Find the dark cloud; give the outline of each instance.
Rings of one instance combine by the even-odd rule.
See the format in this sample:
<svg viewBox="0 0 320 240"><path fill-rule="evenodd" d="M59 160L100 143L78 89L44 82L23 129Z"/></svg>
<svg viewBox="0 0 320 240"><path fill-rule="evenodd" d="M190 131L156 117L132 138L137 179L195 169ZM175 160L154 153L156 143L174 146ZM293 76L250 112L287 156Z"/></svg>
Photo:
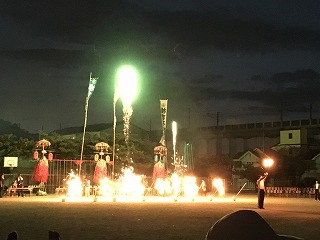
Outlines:
<svg viewBox="0 0 320 240"><path fill-rule="evenodd" d="M197 12L169 12L165 13L153 14L153 22L160 28L160 32L172 38L177 42L181 42L189 46L191 50L207 49L208 46L213 48L225 50L237 50L249 52L262 51L276 51L280 49L304 48L312 48L319 49L319 42L320 36L318 32L289 27L279 27L260 21L244 20L224 15L220 13L214 12L201 13Z"/></svg>
<svg viewBox="0 0 320 240"><path fill-rule="evenodd" d="M284 105L287 110L290 111L302 112L309 111L309 105L313 103L319 103L319 99L318 94L320 90L319 79L319 73L311 69L304 70L298 70L294 72L288 72L274 73L270 78L258 75L251 78L253 85L255 81L263 81L269 83L269 88L255 91L237 91L232 93L232 97L236 99L246 100L261 103L265 106L277 106Z"/></svg>
<svg viewBox="0 0 320 240"><path fill-rule="evenodd" d="M318 95L320 90L319 79L319 73L311 69L305 69L292 72L287 72L275 73L270 77L260 75L256 75L250 78L252 81L252 85L247 85L247 90L237 89L231 89L223 90L216 87L197 87L190 84L176 89L168 89L167 94L172 93L171 98L174 98L174 94L178 89L186 94L190 100L196 104L203 102L216 100L221 101L230 101L246 103L242 110L244 111L252 112L256 115L277 115L280 111L296 113L306 113L310 112L310 105L319 105L320 103ZM265 88L256 88L254 81L262 81L267 82L269 87ZM208 77L208 82L211 82L212 78ZM279 86L278 82L281 82L280 87ZM224 81L223 77L221 80ZM221 77L220 75L217 79Z"/></svg>
<svg viewBox="0 0 320 240"><path fill-rule="evenodd" d="M25 49L23 50L6 50L0 51L0 55L6 56L18 60L24 60L33 61L50 67L54 67L60 69L67 68L77 68L85 66L94 66L97 62L98 57L92 52L85 51L79 50L55 49Z"/></svg>
<svg viewBox="0 0 320 240"><path fill-rule="evenodd" d="M239 14L230 15L230 12L226 11L208 9L204 11L188 10L173 11L147 10L137 5L129 4L124 1L103 1L99 0L87 1L82 0L76 1L52 1L46 2L38 0L34 1L3 1L0 11L1 15L13 21L27 34L34 34L45 37L50 37L60 41L84 44L95 44L106 47L113 45L125 44L129 47L155 48L151 52L156 53L159 46L168 44L175 49L179 43L184 48L182 52L187 52L191 54L196 51L212 48L230 51L231 50L250 52L276 51L280 49L319 49L320 33L310 29L304 29L300 26L276 25L258 18L250 19L240 18Z"/></svg>
<svg viewBox="0 0 320 240"><path fill-rule="evenodd" d="M294 72L283 72L274 74L270 79L271 84L274 83L283 83L281 84L290 83L295 83L299 85L306 85L319 86L320 74L311 69L307 69L305 70L298 70Z"/></svg>
<svg viewBox="0 0 320 240"><path fill-rule="evenodd" d="M223 75L219 74L206 74L205 76L201 78L194 81L195 84L211 84L215 82L216 81L221 81L224 77Z"/></svg>
<svg viewBox="0 0 320 240"><path fill-rule="evenodd" d="M285 2L272 0L270 4L259 1L199 1L158 1L148 0L148 6L141 1L117 0L86 0L56 1L26 0L22 1L0 1L0 22L3 33L0 37L0 79L7 79L0 90L2 111L1 118L16 119L24 124L30 124L33 130L45 123L52 129L59 125L82 125L84 100L87 92L88 77L90 72L100 77L95 92L90 101L90 121L101 123L112 121L112 98L114 87L115 72L118 66L124 63L130 63L139 69L141 84L140 95L135 104L135 120L146 121L146 117L159 117L158 106L159 98L168 98L170 103L170 113L173 118L179 115L182 121L186 118L185 113L189 107L195 106L199 125L206 125L206 112L223 112L226 117L230 111L230 121L235 121L244 116L268 114L277 116L282 107L288 112L299 111L305 113L310 103L318 103L319 70L316 65L320 43L320 28L317 13L318 5L311 1L301 4L294 0ZM22 103L24 109L16 110Z"/></svg>
<svg viewBox="0 0 320 240"><path fill-rule="evenodd" d="M97 36L95 34L102 22L112 26L113 22L109 20L114 14L112 13L119 11L125 6L122 1L101 1L97 0L87 1L83 0L75 1L74 0L66 1L59 0L55 1L28 0L23 2L15 1L2 1L0 12L2 16L6 16L10 21L14 21L17 25L23 27L23 31L33 34L56 38L66 41L79 42L88 42L89 38Z"/></svg>

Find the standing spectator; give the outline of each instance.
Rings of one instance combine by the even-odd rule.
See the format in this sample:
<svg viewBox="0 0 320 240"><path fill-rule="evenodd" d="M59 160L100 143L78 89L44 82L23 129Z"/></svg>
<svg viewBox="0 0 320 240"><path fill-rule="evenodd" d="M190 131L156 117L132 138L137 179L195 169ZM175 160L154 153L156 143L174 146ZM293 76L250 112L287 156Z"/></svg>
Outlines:
<svg viewBox="0 0 320 240"><path fill-rule="evenodd" d="M258 193L258 208L260 209L264 209L264 205L265 189L265 182L268 175L268 173L267 172L262 175L261 175L257 181Z"/></svg>
<svg viewBox="0 0 320 240"><path fill-rule="evenodd" d="M3 194L4 187L4 183L5 177L4 173L2 173L0 179L0 198L2 198Z"/></svg>
<svg viewBox="0 0 320 240"><path fill-rule="evenodd" d="M315 191L315 200L320 200L319 192L320 186L319 182L317 180L314 185Z"/></svg>
<svg viewBox="0 0 320 240"><path fill-rule="evenodd" d="M24 187L24 183L23 180L24 180L22 176L20 175L22 174L19 174L16 180L17 182L17 186L18 188L22 188ZM16 192L18 192L18 198L19 196L24 197L24 194L22 189L20 189Z"/></svg>

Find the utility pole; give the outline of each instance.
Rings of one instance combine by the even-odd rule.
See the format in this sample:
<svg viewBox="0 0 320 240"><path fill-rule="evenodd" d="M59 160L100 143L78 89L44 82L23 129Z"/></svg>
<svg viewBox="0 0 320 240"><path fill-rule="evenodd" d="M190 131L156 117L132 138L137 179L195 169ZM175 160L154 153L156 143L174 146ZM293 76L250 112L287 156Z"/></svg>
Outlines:
<svg viewBox="0 0 320 240"><path fill-rule="evenodd" d="M220 112L217 112L217 117L216 122L217 120L216 125L218 129L219 127L219 118Z"/></svg>
<svg viewBox="0 0 320 240"><path fill-rule="evenodd" d="M188 111L188 127L190 130L191 118L191 109L189 106Z"/></svg>
<svg viewBox="0 0 320 240"><path fill-rule="evenodd" d="M220 112L217 112L216 123L217 134L216 137L217 138L216 141L216 155L219 156L221 152L220 139L219 123L220 121Z"/></svg>

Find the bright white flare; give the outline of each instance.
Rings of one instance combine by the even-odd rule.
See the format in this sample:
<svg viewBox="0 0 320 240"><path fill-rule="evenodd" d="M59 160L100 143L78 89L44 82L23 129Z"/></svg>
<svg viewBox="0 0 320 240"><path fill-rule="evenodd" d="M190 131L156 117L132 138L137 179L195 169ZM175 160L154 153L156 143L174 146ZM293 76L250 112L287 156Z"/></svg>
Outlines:
<svg viewBox="0 0 320 240"><path fill-rule="evenodd" d="M193 198L198 194L198 190L199 188L196 184L196 178L191 176L186 176L184 177L183 186L184 196L187 197Z"/></svg>
<svg viewBox="0 0 320 240"><path fill-rule="evenodd" d="M67 182L68 187L67 196L70 197L81 197L82 195L83 188L82 187L82 183L79 176L75 176Z"/></svg>
<svg viewBox="0 0 320 240"><path fill-rule="evenodd" d="M215 178L214 180L213 178L212 184L217 190L219 194L219 196L224 196L225 194L225 189L223 180L219 178Z"/></svg>
<svg viewBox="0 0 320 240"><path fill-rule="evenodd" d="M172 185L173 193L174 196L178 196L180 194L181 190L181 179L177 173L173 173L171 177L171 181Z"/></svg>
<svg viewBox="0 0 320 240"><path fill-rule="evenodd" d="M122 101L123 107L123 111L124 129L123 129L125 137L125 141L128 142L129 136L129 131L130 121L133 111L132 107L132 103L137 93L137 79L138 79L136 70L130 66L124 66L119 69L119 70L117 74L117 81L114 98L114 105L119 97L120 97Z"/></svg>
<svg viewBox="0 0 320 240"><path fill-rule="evenodd" d="M120 177L119 194L122 195L136 197L144 196L143 195L145 191L145 187L142 182L142 176L138 175L136 175L133 173L133 169L132 167L130 168L125 168L121 171L123 171L123 176Z"/></svg>
<svg viewBox="0 0 320 240"><path fill-rule="evenodd" d="M170 181L167 179L157 178L156 182L155 183L154 187L158 194L159 195L163 196L164 195L171 195L172 191L172 186L171 188Z"/></svg>
<svg viewBox="0 0 320 240"><path fill-rule="evenodd" d="M177 124L174 120L172 123L172 127L173 143L174 159L173 159L174 161L174 165L176 162L176 145L177 129Z"/></svg>
<svg viewBox="0 0 320 240"><path fill-rule="evenodd" d="M273 165L274 161L273 159L269 158L268 159L264 159L263 162L264 167L268 169L269 168Z"/></svg>
<svg viewBox="0 0 320 240"><path fill-rule="evenodd" d="M121 99L123 103L124 106L131 106L131 104L137 93L137 79L138 79L136 70L132 67L130 66L124 66L119 69L117 77L117 83L116 90L117 94Z"/></svg>
<svg viewBox="0 0 320 240"><path fill-rule="evenodd" d="M114 186L113 182L111 181L106 177L100 180L99 181L99 188L98 195L105 196L112 196L113 192Z"/></svg>

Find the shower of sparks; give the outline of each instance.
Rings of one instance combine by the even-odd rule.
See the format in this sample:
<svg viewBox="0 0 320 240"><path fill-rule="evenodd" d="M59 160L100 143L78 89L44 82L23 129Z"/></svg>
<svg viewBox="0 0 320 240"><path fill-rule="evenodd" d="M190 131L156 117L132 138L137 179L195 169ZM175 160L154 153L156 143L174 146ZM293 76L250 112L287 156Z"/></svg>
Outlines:
<svg viewBox="0 0 320 240"><path fill-rule="evenodd" d="M183 178L185 179L184 180L183 185L184 196L190 198L195 198L193 197L197 196L199 188L196 184L196 178L192 176L187 176Z"/></svg>
<svg viewBox="0 0 320 240"><path fill-rule="evenodd" d="M173 190L173 194L175 197L179 196L179 195L181 192L181 178L177 173L173 173L171 177L172 186Z"/></svg>
<svg viewBox="0 0 320 240"><path fill-rule="evenodd" d="M161 178L157 178L156 183L155 181L154 189L157 191L158 195L163 196L167 196L171 195L172 191L172 188L169 179L165 178L166 179Z"/></svg>
<svg viewBox="0 0 320 240"><path fill-rule="evenodd" d="M138 175L134 174L133 169L134 171L133 167L128 167L130 168L124 168L122 169L123 175L119 180L120 180L119 189L119 195L134 197L142 197L145 191L145 187L143 184L143 179L141 175Z"/></svg>
<svg viewBox="0 0 320 240"><path fill-rule="evenodd" d="M212 185L215 187L219 194L219 196L224 196L225 194L225 189L223 180L219 178L215 178L214 180L213 178Z"/></svg>
<svg viewBox="0 0 320 240"><path fill-rule="evenodd" d="M81 197L83 192L82 183L79 176L75 176L74 178L70 179L67 183L68 187L67 194L68 197Z"/></svg>
<svg viewBox="0 0 320 240"><path fill-rule="evenodd" d="M98 195L107 196L112 196L114 187L114 186L113 182L108 178L106 177L100 180L99 181Z"/></svg>
<svg viewBox="0 0 320 240"><path fill-rule="evenodd" d="M172 123L172 128L173 142L173 146L174 160L173 158L174 162L174 166L176 162L176 145L177 129L177 124L174 120Z"/></svg>
<svg viewBox="0 0 320 240"><path fill-rule="evenodd" d="M134 68L133 68L129 66L124 66L119 69L117 78L118 78L115 92L115 96L114 101L118 101L117 100L119 96L122 100L123 106L124 134L126 143L128 142L129 136L129 131L130 121L133 111L132 107L132 103L137 93L137 80L138 78L137 73Z"/></svg>
<svg viewBox="0 0 320 240"><path fill-rule="evenodd" d="M141 175L135 175L133 167L122 168L122 173L117 180L113 181L107 178L102 179L99 181L99 185L94 187L94 196L95 201L104 201L108 202L112 201L127 202L147 201L158 202L169 201L173 199L176 201L212 201L213 194L204 198L198 195L199 187L196 182L196 177L192 176L180 176L174 172L169 178L158 178L153 187L154 191L153 194L146 194L147 190L146 186L143 181L145 176ZM62 197L62 201L76 202L83 201L88 201L89 198L82 198L83 194L83 189L82 184L78 176L68 182L68 191L66 195ZM223 197L225 193L224 180L219 178L212 179L212 185L219 193L219 197ZM88 200L80 200L82 199L86 199ZM216 201L220 199L215 199Z"/></svg>

